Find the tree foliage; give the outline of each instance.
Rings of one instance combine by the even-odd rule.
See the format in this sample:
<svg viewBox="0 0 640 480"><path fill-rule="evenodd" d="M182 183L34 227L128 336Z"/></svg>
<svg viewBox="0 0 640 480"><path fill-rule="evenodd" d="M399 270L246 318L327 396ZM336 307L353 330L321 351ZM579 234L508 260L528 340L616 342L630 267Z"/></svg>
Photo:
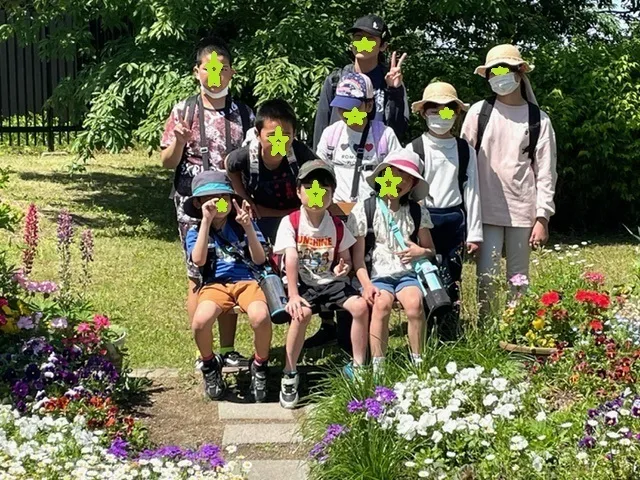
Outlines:
<svg viewBox="0 0 640 480"><path fill-rule="evenodd" d="M311 131L316 105L323 79L334 68L348 62L348 39L343 32L358 17L366 13L378 13L388 22L394 36L390 49L409 53L403 72L411 101L419 98L425 85L435 78L453 83L464 101L473 102L490 93L485 82L472 71L481 63L488 48L501 42L516 42L526 55L533 56L541 67L531 77L552 117L560 140L561 188L572 188L591 177L584 172L574 177L575 159L582 150L598 158L589 169L605 161L635 131L633 125L607 121L604 114L593 116L595 105L606 104L609 91L589 68L578 68L581 62L607 59L608 64L598 64L602 72L613 73L629 96L633 89L627 86L637 73L632 54L637 51L637 41L623 34L602 10L612 8L613 0L450 0L417 2L410 0L315 1L311 0L222 0L215 2L207 0L43 0L36 2L7 0L8 23L0 27L0 39L15 35L22 44L32 42L40 28L55 23L55 35L37 45L43 54L70 57L80 55L83 67L76 79L62 82L51 100L52 106L66 106L85 128L73 145L80 159L87 160L96 148L117 152L135 144L156 150L165 119L174 103L197 90L191 72L194 62L194 45L201 36L214 34L226 39L235 54L233 92L254 107L268 99L280 96L292 103L300 119L302 134ZM99 22L101 30L113 38L97 51L88 22ZM627 202L635 187L622 179L616 191L621 202ZM606 129L607 151L601 140L593 146L593 130ZM638 161L629 145L624 154L629 166ZM634 104L633 98L621 99L616 108L622 111ZM424 128L420 118L412 118L412 134ZM633 10L632 1L623 3L623 7ZM577 135L572 131L578 127L585 133Z"/></svg>

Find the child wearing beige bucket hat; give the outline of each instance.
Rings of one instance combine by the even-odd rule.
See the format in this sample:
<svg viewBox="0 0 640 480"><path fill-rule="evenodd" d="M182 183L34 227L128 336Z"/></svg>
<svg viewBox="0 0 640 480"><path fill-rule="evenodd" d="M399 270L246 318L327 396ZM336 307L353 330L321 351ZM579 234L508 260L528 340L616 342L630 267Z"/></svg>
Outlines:
<svg viewBox="0 0 640 480"><path fill-rule="evenodd" d="M429 210L434 227L431 231L437 254L442 256L444 266L448 274L442 279L448 279L447 289L454 306L454 315L442 320L438 326L438 332L443 340L453 340L459 332L459 283L461 279L464 246L470 254L476 251L483 239L480 201L479 196L476 154L466 140L454 136L450 131L461 114L468 109L467 105L458 98L456 90L451 84L443 82L433 82L425 88L422 99L412 104L412 111L420 114L426 121L426 131L406 147L418 154L424 163L424 176L430 187L430 197L424 201Z"/></svg>
<svg viewBox="0 0 640 480"><path fill-rule="evenodd" d="M413 360L420 363L425 329L425 314L422 301L423 297L418 279L412 267L412 262L424 257L433 257L435 252L429 229L433 227L428 210L421 202L429 194L429 186L423 177L420 159L415 153L402 149L389 154L366 179L369 185L379 192L367 198L360 198L349 215L347 227L357 239L353 249L354 270L363 290L362 295L372 308L369 338L374 374L383 366L389 335L389 318L392 306L396 299L400 302L408 319L409 342ZM388 206L389 214L403 234L407 249L401 248L390 229L381 209L376 207L380 194L384 194L382 199ZM397 197L382 190L380 183L385 175L389 176L388 170L397 180Z"/></svg>
<svg viewBox="0 0 640 480"><path fill-rule="evenodd" d="M554 130L548 115L539 108L526 74L534 70L534 66L523 59L517 47L507 44L494 47L487 54L485 64L476 68L475 73L487 79L495 96L476 103L469 110L462 127L462 136L474 147L477 154L479 185L483 227L483 243L479 250L477 261L478 286L481 316L486 316L490 311L490 299L494 298L495 277L499 274L501 253L505 246L507 261L507 279L519 274L528 275L530 249L539 247L548 240L548 221L555 211L554 199L556 180L556 143Z"/></svg>

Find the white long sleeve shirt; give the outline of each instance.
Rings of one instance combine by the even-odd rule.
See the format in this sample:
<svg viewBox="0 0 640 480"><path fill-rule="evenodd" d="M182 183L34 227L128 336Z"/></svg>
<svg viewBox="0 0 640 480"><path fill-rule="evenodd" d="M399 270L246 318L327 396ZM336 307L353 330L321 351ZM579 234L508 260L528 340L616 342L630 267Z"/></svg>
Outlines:
<svg viewBox="0 0 640 480"><path fill-rule="evenodd" d="M425 202L428 208L448 208L460 205L463 199L458 184L458 172L459 164L456 138L441 139L425 133L421 136L425 154L424 176L429 185L429 192L431 199L427 198ZM482 222L476 154L473 148L469 147L469 161L467 169L467 180L464 185L464 202L467 214L467 242L483 242ZM406 149L413 150L410 143Z"/></svg>

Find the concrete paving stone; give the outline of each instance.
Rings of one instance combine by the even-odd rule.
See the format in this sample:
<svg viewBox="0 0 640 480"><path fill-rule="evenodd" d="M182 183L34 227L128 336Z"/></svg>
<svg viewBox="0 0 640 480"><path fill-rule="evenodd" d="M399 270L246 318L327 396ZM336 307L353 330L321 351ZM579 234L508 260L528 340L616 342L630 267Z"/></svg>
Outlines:
<svg viewBox="0 0 640 480"><path fill-rule="evenodd" d="M292 423L282 423L278 424L274 423L263 423L259 424L227 424L224 430L222 444L227 445L259 444L278 443L298 443L302 441L300 434L296 430L296 424Z"/></svg>
<svg viewBox="0 0 640 480"><path fill-rule="evenodd" d="M160 368L158 369L133 369L130 376L135 377L145 377L150 379L171 378L175 378L179 376L179 370L170 368Z"/></svg>
<svg viewBox="0 0 640 480"><path fill-rule="evenodd" d="M277 403L250 404L246 403L219 402L218 409L219 419L224 421L233 420L262 420L285 421L292 421L295 419L291 410L284 409Z"/></svg>

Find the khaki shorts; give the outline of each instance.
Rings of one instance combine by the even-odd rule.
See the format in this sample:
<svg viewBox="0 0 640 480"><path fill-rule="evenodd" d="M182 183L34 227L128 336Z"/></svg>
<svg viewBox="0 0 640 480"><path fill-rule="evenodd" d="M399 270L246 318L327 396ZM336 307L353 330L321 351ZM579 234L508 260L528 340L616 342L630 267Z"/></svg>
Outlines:
<svg viewBox="0 0 640 480"><path fill-rule="evenodd" d="M230 312L237 304L245 314L250 304L256 301L260 301L266 303L266 299L256 280L247 280L234 283L205 285L199 292L198 303L206 301L212 301L221 308L223 313Z"/></svg>

